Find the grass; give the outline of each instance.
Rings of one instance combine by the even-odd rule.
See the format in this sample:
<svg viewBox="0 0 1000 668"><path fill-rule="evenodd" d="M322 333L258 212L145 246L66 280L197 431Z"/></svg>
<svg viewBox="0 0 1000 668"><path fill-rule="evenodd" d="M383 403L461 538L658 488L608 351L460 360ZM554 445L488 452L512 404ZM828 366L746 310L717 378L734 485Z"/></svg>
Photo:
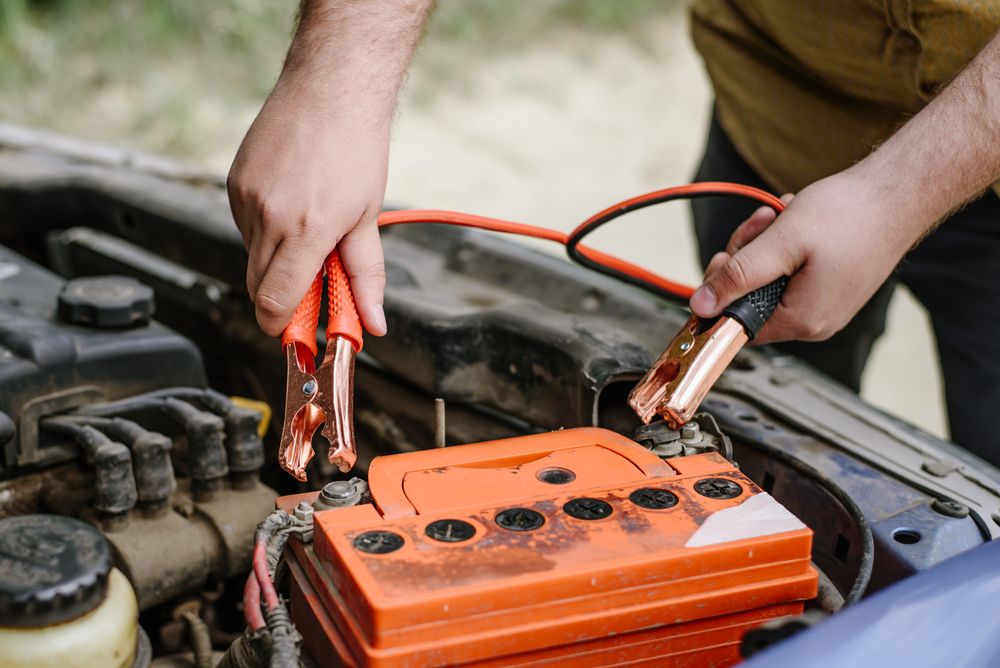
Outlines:
<svg viewBox="0 0 1000 668"><path fill-rule="evenodd" d="M275 80L292 31L297 2L289 0L0 0L0 119L201 160L222 148L230 152ZM445 87L466 60L536 46L564 32L602 33L629 32L640 34L645 21L665 11L662 0L440 0L414 67Z"/></svg>

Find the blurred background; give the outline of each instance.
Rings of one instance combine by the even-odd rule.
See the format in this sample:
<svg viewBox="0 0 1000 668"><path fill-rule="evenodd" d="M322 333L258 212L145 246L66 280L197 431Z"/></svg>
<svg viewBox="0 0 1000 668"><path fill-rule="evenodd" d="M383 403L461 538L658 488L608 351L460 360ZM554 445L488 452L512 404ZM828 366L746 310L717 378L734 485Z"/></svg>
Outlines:
<svg viewBox="0 0 1000 668"><path fill-rule="evenodd" d="M700 156L711 103L710 87L688 36L686 0L440 0L405 85L394 128L387 201L399 206L454 209L568 230L590 214L630 195L689 181ZM0 120L161 153L204 165L224 174L244 134L275 80L294 27L297 0L0 0ZM864 397L939 436L945 433L939 374L926 315L907 292L899 289L891 307L888 334L879 342L864 382ZM672 204L640 212L594 236L594 245L636 261L671 278L696 283L700 275L685 204Z"/></svg>

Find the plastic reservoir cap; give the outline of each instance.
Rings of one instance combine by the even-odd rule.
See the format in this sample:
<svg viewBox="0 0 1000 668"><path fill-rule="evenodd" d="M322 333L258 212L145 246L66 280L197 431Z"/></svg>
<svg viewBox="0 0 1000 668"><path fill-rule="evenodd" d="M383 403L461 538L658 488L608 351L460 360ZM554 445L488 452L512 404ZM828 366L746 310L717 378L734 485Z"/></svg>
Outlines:
<svg viewBox="0 0 1000 668"><path fill-rule="evenodd" d="M153 289L128 276L108 276L77 278L68 280L59 296L58 307L60 317L66 322L101 328L116 328L127 327L148 321L154 310Z"/></svg>
<svg viewBox="0 0 1000 668"><path fill-rule="evenodd" d="M0 520L0 627L33 627L68 622L96 608L105 598L112 561L108 543L101 533L86 523L67 517L37 514L21 516Z"/></svg>

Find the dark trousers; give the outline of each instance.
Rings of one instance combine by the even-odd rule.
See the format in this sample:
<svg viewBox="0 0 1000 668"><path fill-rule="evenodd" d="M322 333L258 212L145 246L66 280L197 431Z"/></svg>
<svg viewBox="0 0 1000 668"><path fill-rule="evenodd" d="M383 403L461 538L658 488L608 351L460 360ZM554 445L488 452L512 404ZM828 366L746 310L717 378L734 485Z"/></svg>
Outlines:
<svg viewBox="0 0 1000 668"><path fill-rule="evenodd" d="M904 283L931 315L943 377L951 440L1000 467L1000 199L989 191L944 222L902 261L899 268L843 330L822 343L791 342L778 347L801 358L856 392L874 342L884 331L888 305L897 282ZM694 199L691 203L701 263L705 267L714 253L724 249L732 232L757 206L751 203L727 198ZM700 181L730 181L772 190L740 156L713 116L703 159L695 178Z"/></svg>

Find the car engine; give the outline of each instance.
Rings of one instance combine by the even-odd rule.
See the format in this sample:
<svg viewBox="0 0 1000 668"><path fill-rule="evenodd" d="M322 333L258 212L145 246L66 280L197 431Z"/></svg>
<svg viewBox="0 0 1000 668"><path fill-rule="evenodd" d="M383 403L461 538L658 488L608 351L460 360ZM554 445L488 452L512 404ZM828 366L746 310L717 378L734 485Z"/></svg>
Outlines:
<svg viewBox="0 0 1000 668"><path fill-rule="evenodd" d="M744 349L685 427L643 426L625 404L628 392L686 317L677 307L552 257L483 233L420 225L386 232L388 337L367 341L356 370L358 467L343 475L319 456L310 463L308 483L295 481L276 466L285 370L281 347L258 331L243 285L245 258L218 178L163 159L14 128L0 128L0 651L4 665L131 666L729 665L894 584L1000 536L1000 470L875 408L793 359L768 349Z"/></svg>

